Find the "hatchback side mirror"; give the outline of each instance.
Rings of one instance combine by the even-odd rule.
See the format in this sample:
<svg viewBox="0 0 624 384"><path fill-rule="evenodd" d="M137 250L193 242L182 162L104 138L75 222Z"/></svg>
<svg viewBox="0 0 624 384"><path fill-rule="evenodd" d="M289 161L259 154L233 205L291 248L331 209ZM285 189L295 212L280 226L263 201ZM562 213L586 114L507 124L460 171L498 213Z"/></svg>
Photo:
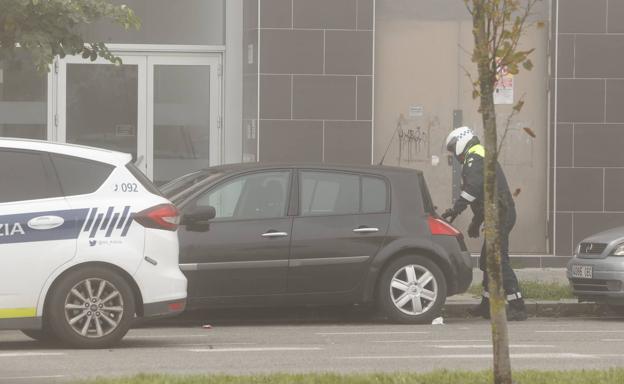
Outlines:
<svg viewBox="0 0 624 384"><path fill-rule="evenodd" d="M212 206L205 206L203 207L197 207L193 212L185 213L182 217L181 224L186 225L204 225L208 224L208 222L216 217L216 209Z"/></svg>

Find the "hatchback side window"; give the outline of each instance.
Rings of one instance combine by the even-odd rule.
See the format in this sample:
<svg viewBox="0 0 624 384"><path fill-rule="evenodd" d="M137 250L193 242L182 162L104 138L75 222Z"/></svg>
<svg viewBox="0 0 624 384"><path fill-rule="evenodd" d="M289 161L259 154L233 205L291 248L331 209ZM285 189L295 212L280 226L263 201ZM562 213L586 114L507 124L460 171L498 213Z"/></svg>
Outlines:
<svg viewBox="0 0 624 384"><path fill-rule="evenodd" d="M355 214L359 213L360 203L360 176L347 174L326 172L307 172L303 171L301 175L301 215L308 215L347 214Z"/></svg>
<svg viewBox="0 0 624 384"><path fill-rule="evenodd" d="M386 182L382 179L374 177L370 177L362 176L362 213L376 213L385 212L387 209L387 187Z"/></svg>
<svg viewBox="0 0 624 384"><path fill-rule="evenodd" d="M36 152L14 150L0 150L0 203L40 199L58 197L62 196L59 184L52 168L47 154Z"/></svg>
<svg viewBox="0 0 624 384"><path fill-rule="evenodd" d="M249 174L235 178L217 186L199 198L195 203L196 207L213 206L216 211L215 219L252 219L285 217L286 213L290 180L290 171L282 172L269 172Z"/></svg>
<svg viewBox="0 0 624 384"><path fill-rule="evenodd" d="M115 168L111 165L94 161L68 156L51 154L51 157L62 187L65 196L72 196L93 193L103 184Z"/></svg>

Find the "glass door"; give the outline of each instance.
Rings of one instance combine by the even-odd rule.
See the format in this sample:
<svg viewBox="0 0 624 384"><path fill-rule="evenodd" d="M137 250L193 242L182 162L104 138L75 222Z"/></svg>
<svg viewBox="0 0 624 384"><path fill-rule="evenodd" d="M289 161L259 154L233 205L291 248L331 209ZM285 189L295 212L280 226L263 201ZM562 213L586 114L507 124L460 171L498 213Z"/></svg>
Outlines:
<svg viewBox="0 0 624 384"><path fill-rule="evenodd" d="M56 89L54 127L50 136L50 140L104 148L132 154L140 169L157 184L161 184L187 173L221 163L222 146L221 121L221 54L176 54L168 55L135 54L121 56L123 65L114 65L101 59L91 62L80 57L67 57L59 61L55 82Z"/></svg>
<svg viewBox="0 0 624 384"><path fill-rule="evenodd" d="M78 57L68 57L59 61L58 80L57 111L55 118L56 128L53 135L53 140L70 143L104 148L132 154L141 169L147 173L146 150L147 137L146 132L146 58L139 56L123 56L123 65L115 65L104 60L88 61Z"/></svg>
<svg viewBox="0 0 624 384"><path fill-rule="evenodd" d="M161 184L187 173L221 163L221 107L220 56L201 56L149 56L147 62L147 124L148 128L147 158L152 160L147 163L147 173L157 185Z"/></svg>

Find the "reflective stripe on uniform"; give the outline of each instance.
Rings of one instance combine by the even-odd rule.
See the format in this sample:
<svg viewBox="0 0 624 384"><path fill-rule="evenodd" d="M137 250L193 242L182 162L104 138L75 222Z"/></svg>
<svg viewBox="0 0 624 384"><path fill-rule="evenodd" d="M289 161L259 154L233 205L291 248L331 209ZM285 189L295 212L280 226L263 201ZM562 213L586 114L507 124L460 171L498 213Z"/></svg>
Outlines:
<svg viewBox="0 0 624 384"><path fill-rule="evenodd" d="M508 294L506 297L507 301L510 301L520 299L522 298L522 296L520 292L519 292L512 294Z"/></svg>
<svg viewBox="0 0 624 384"><path fill-rule="evenodd" d="M0 309L0 319L22 318L29 317L36 317L36 308L9 308L7 309Z"/></svg>
<svg viewBox="0 0 624 384"><path fill-rule="evenodd" d="M472 146L466 153L466 160L468 157L468 155L473 154L475 154L483 158L485 157L485 151L484 147L480 144L479 144Z"/></svg>
<svg viewBox="0 0 624 384"><path fill-rule="evenodd" d="M460 195L463 198L469 202L472 202L476 200L476 197L475 197L471 195L465 191L462 191Z"/></svg>

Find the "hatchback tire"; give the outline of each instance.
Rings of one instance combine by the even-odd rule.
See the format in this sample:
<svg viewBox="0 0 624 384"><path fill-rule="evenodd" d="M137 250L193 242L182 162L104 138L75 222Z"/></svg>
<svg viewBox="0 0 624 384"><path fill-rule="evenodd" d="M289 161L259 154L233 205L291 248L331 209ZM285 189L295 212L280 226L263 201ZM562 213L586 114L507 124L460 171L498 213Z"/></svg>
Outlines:
<svg viewBox="0 0 624 384"><path fill-rule="evenodd" d="M88 267L72 271L62 278L52 292L47 308L46 314L51 329L61 342L77 348L105 348L113 345L123 338L129 329L135 314L135 302L132 290L127 281L117 273L106 268L96 267Z"/></svg>
<svg viewBox="0 0 624 384"><path fill-rule="evenodd" d="M382 312L392 320L399 323L428 324L439 314L446 299L447 285L444 275L438 266L431 260L423 256L407 255L393 261L385 268L380 277L377 294L378 304Z"/></svg>

